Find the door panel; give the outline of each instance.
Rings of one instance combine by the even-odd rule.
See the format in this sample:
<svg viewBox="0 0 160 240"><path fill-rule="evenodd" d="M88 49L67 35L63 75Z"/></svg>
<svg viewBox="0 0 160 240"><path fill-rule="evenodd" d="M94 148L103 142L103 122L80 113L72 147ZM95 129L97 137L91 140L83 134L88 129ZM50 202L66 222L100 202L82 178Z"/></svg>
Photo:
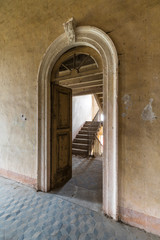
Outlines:
<svg viewBox="0 0 160 240"><path fill-rule="evenodd" d="M72 90L55 84L51 83L51 189L64 185L72 176Z"/></svg>
<svg viewBox="0 0 160 240"><path fill-rule="evenodd" d="M68 133L66 132L67 133L59 134L58 133L57 140L57 150L58 148L57 155L58 153L57 160L57 165L59 170L63 170L63 168L67 167L69 165L70 157L70 148L68 146L69 140L70 142L70 137Z"/></svg>
<svg viewBox="0 0 160 240"><path fill-rule="evenodd" d="M60 92L59 90L58 97L58 110L57 108L58 114L58 123L57 127L60 128L69 128L70 126L70 98L68 94L68 92Z"/></svg>

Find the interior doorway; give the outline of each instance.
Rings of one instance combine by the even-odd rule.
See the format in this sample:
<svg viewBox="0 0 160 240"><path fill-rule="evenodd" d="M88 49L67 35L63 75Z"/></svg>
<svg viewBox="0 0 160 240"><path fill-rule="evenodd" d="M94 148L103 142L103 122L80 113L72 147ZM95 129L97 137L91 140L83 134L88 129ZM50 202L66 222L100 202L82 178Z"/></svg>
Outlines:
<svg viewBox="0 0 160 240"><path fill-rule="evenodd" d="M57 62L54 67L51 74L51 135L50 133L51 141L51 183L50 183L52 192L71 201L87 207L93 210L101 211L102 207L102 164L103 160L102 156L103 152L103 121L101 121L101 116L103 113L103 79L102 64L99 56L92 48L83 46L84 47L75 47L64 53Z"/></svg>
<svg viewBox="0 0 160 240"><path fill-rule="evenodd" d="M103 79L102 64L99 56L97 52L89 47L82 46L84 47L76 47L69 50L62 55L55 64L51 74L51 131L50 135L51 139L51 164L50 162L51 170L51 190L61 186L66 183L66 181L70 179L72 175L72 154L87 157L97 154L101 149L100 141L97 135L102 124L99 120L98 122L99 114L103 112ZM76 127L72 127L72 96L80 96L79 103L81 98L81 108L77 108L75 113L73 114L79 116L76 120ZM92 94L97 106L97 109L93 106L94 100L91 106L87 110L88 100L84 101L83 96L87 94ZM89 116L90 109L94 110L93 117L87 119ZM73 135L77 134L72 145L71 136ZM82 129L78 129L82 127Z"/></svg>
<svg viewBox="0 0 160 240"><path fill-rule="evenodd" d="M85 26L83 27L77 27L75 31L76 37L72 38L66 33L63 34L56 39L47 50L40 65L38 76L38 114L37 137L37 153L38 175L37 181L38 183L37 189L44 191L50 191L50 123L50 108L51 106L50 89L51 72L58 59L67 51L72 48L80 46L88 46L94 49L101 58L103 67L103 96L104 100L103 104L104 118L104 141L103 164L103 212L116 220L118 219L118 156L117 119L117 95L118 91L117 78L117 69L118 63L116 50L112 41L102 30L92 27Z"/></svg>

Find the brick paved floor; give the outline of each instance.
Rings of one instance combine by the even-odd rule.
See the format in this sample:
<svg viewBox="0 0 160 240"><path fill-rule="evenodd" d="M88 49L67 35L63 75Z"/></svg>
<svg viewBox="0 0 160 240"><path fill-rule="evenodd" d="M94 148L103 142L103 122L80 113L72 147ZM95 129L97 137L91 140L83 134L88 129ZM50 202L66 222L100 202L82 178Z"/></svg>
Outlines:
<svg viewBox="0 0 160 240"><path fill-rule="evenodd" d="M49 193L36 192L34 189L28 187L10 180L0 177L0 240L20 240L25 239L30 240L34 239L41 240L59 240L57 239L66 240L142 240L155 240L160 238L137 229L120 223L117 223L103 216L102 214L63 199L57 195Z"/></svg>

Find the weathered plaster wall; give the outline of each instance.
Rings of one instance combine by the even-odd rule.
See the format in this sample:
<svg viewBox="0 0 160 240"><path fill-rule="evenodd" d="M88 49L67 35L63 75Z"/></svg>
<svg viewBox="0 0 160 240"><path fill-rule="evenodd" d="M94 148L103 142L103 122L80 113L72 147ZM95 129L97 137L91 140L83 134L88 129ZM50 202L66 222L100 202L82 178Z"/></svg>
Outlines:
<svg viewBox="0 0 160 240"><path fill-rule="evenodd" d="M37 77L38 67L45 51L52 41L63 32L62 23L72 16L74 16L79 25L93 25L105 31L111 37L118 51L119 63L119 180L119 202L121 218L123 220L160 234L160 147L160 123L159 119L160 111L159 104L160 86L159 82L160 76L160 70L159 66L160 58L160 30L159 26L160 18L160 0L100 0L94 1L90 0L84 1L70 0L66 1L62 0L57 1L53 0L25 0L20 1L0 0L0 87L0 164L1 172L5 170L35 179L37 174L36 153L37 99Z"/></svg>
<svg viewBox="0 0 160 240"><path fill-rule="evenodd" d="M97 113L97 118L98 118L101 112L101 111L94 96L93 94L92 97L92 121L96 116ZM99 114L98 112L99 110Z"/></svg>
<svg viewBox="0 0 160 240"><path fill-rule="evenodd" d="M91 121L92 119L92 95L85 95L83 96L78 96L72 97L72 139L74 139L76 135L85 122L86 121Z"/></svg>
<svg viewBox="0 0 160 240"><path fill-rule="evenodd" d="M78 96L72 97L72 139L74 139L76 135L79 131L85 122L86 121L92 121L99 109L99 108L95 99L93 95L85 95L81 96Z"/></svg>

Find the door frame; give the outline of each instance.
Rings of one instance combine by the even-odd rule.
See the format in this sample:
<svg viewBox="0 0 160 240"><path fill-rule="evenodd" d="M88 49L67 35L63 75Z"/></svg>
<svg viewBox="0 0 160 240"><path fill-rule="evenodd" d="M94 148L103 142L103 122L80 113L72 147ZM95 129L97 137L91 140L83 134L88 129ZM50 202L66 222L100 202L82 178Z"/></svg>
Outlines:
<svg viewBox="0 0 160 240"><path fill-rule="evenodd" d="M86 26L75 27L75 41L68 41L68 37L66 33L64 33L58 37L55 41L53 41L45 53L39 67L38 76L38 113L37 136L37 189L46 192L50 190L50 108L51 104L50 99L50 84L51 72L54 65L61 55L71 48L78 46L89 46L98 52L102 59L103 71L103 79L104 83L103 87L104 107L103 105L104 117L104 141L103 164L103 209L104 213L116 220L118 220L118 58L116 49L110 37L104 32L96 27Z"/></svg>

